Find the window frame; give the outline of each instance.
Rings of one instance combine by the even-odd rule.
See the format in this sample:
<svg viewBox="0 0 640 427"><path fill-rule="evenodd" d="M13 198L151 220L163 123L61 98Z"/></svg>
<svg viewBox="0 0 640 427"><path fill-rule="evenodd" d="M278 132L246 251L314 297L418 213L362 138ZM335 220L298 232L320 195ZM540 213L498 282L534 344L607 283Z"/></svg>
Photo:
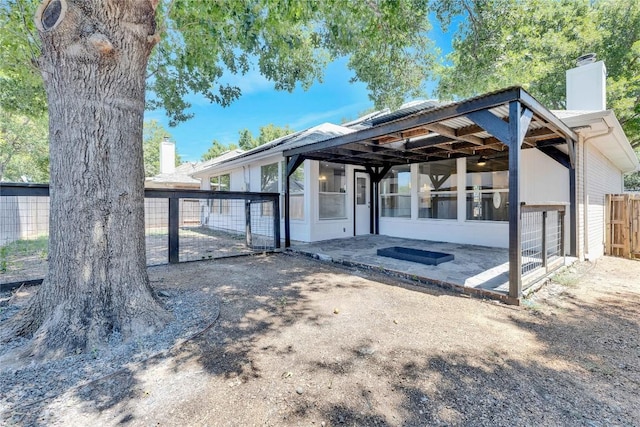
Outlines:
<svg viewBox="0 0 640 427"><path fill-rule="evenodd" d="M209 178L211 191L218 192L226 192L230 191L231 187L231 174L229 173L213 176ZM216 213L222 215L231 215L231 201L228 199L210 199L209 202L211 202L209 206L211 212ZM222 177L227 177L228 188L225 190L220 189L222 185ZM218 187L214 188L214 185Z"/></svg>
<svg viewBox="0 0 640 427"><path fill-rule="evenodd" d="M417 175L418 188L417 192L418 202L418 220L458 220L458 170L457 159L445 159L431 162L417 163ZM429 176L428 183L428 191L422 191L425 186L422 177L428 175L420 170L423 165L437 165L440 164L444 165L452 164L451 172L443 184L450 180L449 190L436 190ZM454 208L449 210L453 212L453 216L446 217L430 216L422 216L422 209L429 209L429 214L433 213L434 196L446 196L453 199L454 204ZM426 208L422 208L422 200L428 197L430 207ZM440 211L436 208L436 212Z"/></svg>
<svg viewBox="0 0 640 427"><path fill-rule="evenodd" d="M509 221L509 208L508 204L509 196L509 176L508 159L494 159L486 160L484 166L476 165L480 158L477 156L467 158L467 167L465 179L465 189L464 193L465 211L465 221L473 221L505 223ZM473 184L474 174L491 174L491 187L486 186L486 178L489 175L481 175L476 177L477 184ZM483 209L485 205L494 208L490 211L491 215L486 214ZM478 170L469 170L474 161ZM494 219L496 213L500 214L501 219ZM475 211L479 214L474 215Z"/></svg>
<svg viewBox="0 0 640 427"><path fill-rule="evenodd" d="M347 181L346 166L342 164L322 161L318 163L318 218L320 221L335 220L343 220L348 219L347 204ZM322 200L324 195L325 197L330 196L336 200L340 200L340 203L335 205L339 208L335 211L339 211L340 215L330 216L323 216L322 207L323 205ZM324 169L333 171L332 175L334 178L331 191L329 191L328 185L328 180L327 176L323 175L323 164L326 168ZM335 180L335 176L340 176L339 187L338 191L333 190L336 186ZM335 170L340 170L341 174L336 175ZM323 191L323 184L325 184L325 191Z"/></svg>
<svg viewBox="0 0 640 427"><path fill-rule="evenodd" d="M385 175L380 182L380 201L380 218L390 218L411 219L412 217L411 207L412 203L412 176L411 165L397 165L392 167ZM400 210L400 208L385 207L385 199L392 200L397 199L396 206L400 205L399 201L400 197L409 198L408 215L386 215L386 213L395 210ZM400 182L400 174L408 174L408 180L406 187L406 191L401 191L399 190L404 189L405 185ZM397 186L396 191L391 192L393 184ZM387 184L389 181L395 179L397 182ZM398 174L394 178L393 174L394 172Z"/></svg>

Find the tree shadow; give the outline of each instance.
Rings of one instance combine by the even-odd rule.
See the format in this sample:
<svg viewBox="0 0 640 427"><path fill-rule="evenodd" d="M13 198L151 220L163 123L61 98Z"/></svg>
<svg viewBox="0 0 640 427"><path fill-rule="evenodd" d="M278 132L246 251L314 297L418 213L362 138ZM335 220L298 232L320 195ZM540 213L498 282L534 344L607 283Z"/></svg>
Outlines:
<svg viewBox="0 0 640 427"><path fill-rule="evenodd" d="M324 422L328 425L387 426L461 425L466 426L571 425L640 425L640 417L635 400L628 397L640 394L640 294L628 291L605 295L587 303L569 292L545 304L555 314L540 310L504 310L491 304L491 310L503 310L495 322L517 327L524 340L536 340L536 350L525 356L502 345L480 343L478 348L437 349L401 344L391 348L379 342L388 338L383 331L363 330L352 336L336 336L328 354L312 344L302 347L296 340L296 331L306 328L318 334L327 334L329 322L359 323L358 317L334 313L331 299L320 304L313 296L331 294L335 289L356 294L371 286L360 280L354 280L345 272L312 260L288 266L286 254L266 257L229 260L219 263L176 266L178 273L191 271L192 277L203 278L197 285L209 287L220 303L220 318L206 332L166 353L148 360L134 370L124 370L117 382L106 379L89 389L78 389L75 395L91 412L115 411L120 424L140 423L133 401L140 398L142 378L162 365L177 374L197 367L205 378L228 387L247 386L261 381L278 387L272 391L278 418L269 420L274 425L298 425ZM259 361L265 354L283 361L278 372L266 372ZM438 304L429 305L446 292L437 290L426 295L425 309L437 310ZM44 403L32 406L34 426L47 407ZM367 279L385 283L391 279L372 275ZM448 326L436 321L424 327L441 328ZM286 402L279 400L278 393L283 394ZM315 378L330 378L323 383ZM32 425L19 420L18 425Z"/></svg>

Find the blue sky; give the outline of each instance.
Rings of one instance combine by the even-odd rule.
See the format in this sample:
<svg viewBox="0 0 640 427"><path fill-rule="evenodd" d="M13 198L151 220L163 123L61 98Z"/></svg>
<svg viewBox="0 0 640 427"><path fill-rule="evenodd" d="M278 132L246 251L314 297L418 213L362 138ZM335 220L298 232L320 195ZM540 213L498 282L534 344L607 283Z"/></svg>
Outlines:
<svg viewBox="0 0 640 427"><path fill-rule="evenodd" d="M234 83L242 89L242 96L228 107L224 108L218 105L210 103L201 96L191 95L187 98L192 105L193 118L172 128L168 127L168 120L163 110L146 111L145 120L155 119L167 129L176 143L176 148L183 161L198 161L211 144L212 140L216 139L225 145L237 142L239 130L247 128L256 136L260 127L272 123L278 126L288 125L295 130L300 130L326 122L340 123L344 119L355 119L362 112L373 106L364 83L348 83L353 74L346 66L348 59L342 58L330 64L326 69L323 83L316 83L307 91L298 88L292 93L273 90L273 84L265 79L257 71L251 71L244 76L236 76ZM438 27L429 34L444 53L451 51L451 34L442 32Z"/></svg>

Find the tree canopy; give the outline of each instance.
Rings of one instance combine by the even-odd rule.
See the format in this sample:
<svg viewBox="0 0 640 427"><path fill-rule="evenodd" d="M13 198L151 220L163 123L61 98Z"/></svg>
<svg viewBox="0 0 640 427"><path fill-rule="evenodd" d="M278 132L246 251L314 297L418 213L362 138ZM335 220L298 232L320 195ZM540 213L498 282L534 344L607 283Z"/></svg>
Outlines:
<svg viewBox="0 0 640 427"><path fill-rule="evenodd" d="M238 143L239 147L244 150L249 150L257 147L281 137L292 133L295 131L287 125L280 127L273 124L268 124L259 128L259 133L257 137L254 137L252 133L247 129L239 130L240 137Z"/></svg>
<svg viewBox="0 0 640 427"><path fill-rule="evenodd" d="M436 91L441 99L468 97L513 85L521 85L545 105L553 109L565 109L565 71L575 65L575 59L586 53L594 52L606 64L608 107L614 110L633 146L640 147L640 3L636 0L596 1L584 0L491 0L487 1L443 0L435 3L438 17L446 27L455 17L464 16L453 38L453 50L439 70L440 80Z"/></svg>
<svg viewBox="0 0 640 427"><path fill-rule="evenodd" d="M10 181L49 182L49 166L47 120L45 113L33 116L24 115L0 108L0 180Z"/></svg>
<svg viewBox="0 0 640 427"><path fill-rule="evenodd" d="M39 51L38 45L34 40L34 26L31 19L24 19L25 15L32 13L29 1L0 3L0 76L0 180L18 181L25 180L43 182L48 181L47 107L42 79L32 61Z"/></svg>
<svg viewBox="0 0 640 427"><path fill-rule="evenodd" d="M143 136L143 150L145 177L151 177L157 175L160 171L160 143L166 138L171 139L171 134L156 120L144 121ZM175 161L177 167L181 162L180 156L176 149Z"/></svg>
<svg viewBox="0 0 640 427"><path fill-rule="evenodd" d="M200 160L205 161L218 157L223 154L231 150L238 148L238 146L232 143L227 146L222 144L218 140L214 139L212 142L212 144L202 156Z"/></svg>
<svg viewBox="0 0 640 427"><path fill-rule="evenodd" d="M259 132L256 138L249 129L243 129L239 131L239 136L238 143L230 143L228 146L224 145L217 140L212 140L212 146L203 154L202 159L204 161L217 157L228 151L239 148L243 150L250 150L257 147L281 137L295 132L287 125L280 127L270 123L259 128Z"/></svg>
<svg viewBox="0 0 640 427"><path fill-rule="evenodd" d="M422 94L424 81L430 77L434 62L433 44L426 34L430 29L428 0L380 1L311 1L241 0L226 2L174 1L160 3L158 16L162 37L149 62L148 103L151 108L164 107L173 124L187 119L192 115L186 111L190 105L184 94L196 93L225 107L241 95L240 88L228 83L229 74L244 74L255 66L263 76L274 83L274 89L291 91L299 85L304 88L310 87L314 81L321 81L325 65L335 57L348 56L348 67L355 73L350 80L364 82L369 89L370 97L377 106L399 106L405 98Z"/></svg>

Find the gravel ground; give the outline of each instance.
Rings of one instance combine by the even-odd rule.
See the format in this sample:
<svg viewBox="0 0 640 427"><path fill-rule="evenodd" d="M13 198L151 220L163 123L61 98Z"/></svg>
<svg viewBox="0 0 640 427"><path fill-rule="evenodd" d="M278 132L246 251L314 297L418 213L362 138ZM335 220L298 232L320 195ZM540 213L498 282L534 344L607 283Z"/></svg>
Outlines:
<svg viewBox="0 0 640 427"><path fill-rule="evenodd" d="M516 308L431 288L418 288L375 273L339 268L300 256L280 254L150 268L150 277L177 319L160 334L105 350L42 364L11 360L9 347L0 351L0 417L2 425L158 425L179 426L322 425L397 426L452 425L484 426L545 425L581 426L640 425L640 280L640 262L605 257L596 264L582 263L567 271ZM28 297L28 289L12 295L0 295L0 321L9 317Z"/></svg>

